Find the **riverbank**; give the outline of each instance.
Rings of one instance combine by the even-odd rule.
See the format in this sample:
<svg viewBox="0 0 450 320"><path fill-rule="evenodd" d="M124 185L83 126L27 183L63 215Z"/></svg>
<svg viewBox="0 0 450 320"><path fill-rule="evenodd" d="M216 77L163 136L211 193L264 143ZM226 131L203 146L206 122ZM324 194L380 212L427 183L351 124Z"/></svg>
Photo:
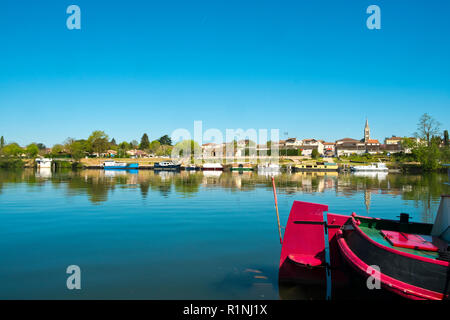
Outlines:
<svg viewBox="0 0 450 320"><path fill-rule="evenodd" d="M303 162L312 162L317 161L334 162L338 164L338 171L347 171L353 166L367 165L372 162L366 161L357 161L345 159L332 158L326 159L321 158L316 160L304 157L279 157L279 163L283 171L291 169L294 166ZM103 162L113 160L110 158L84 158L78 161L70 159L53 159L54 167L58 169L101 169ZM419 173L424 172L419 162L399 162L388 161L384 162L391 172ZM138 163L140 169L153 169L155 163L166 161L178 161L167 157L155 157L153 158L115 158L114 161L129 163ZM36 167L35 159L13 158L0 159L0 168L8 169L27 168L31 168ZM230 166L230 161L237 163L249 162L248 158L235 158L234 160L228 159L221 162L224 166L225 170ZM270 161L270 158L258 158L258 163ZM446 168L442 166L434 171L437 172L446 172ZM217 159L204 159L203 163L212 162L217 162ZM257 163L252 164L253 169L257 169ZM189 160L182 164L189 165Z"/></svg>

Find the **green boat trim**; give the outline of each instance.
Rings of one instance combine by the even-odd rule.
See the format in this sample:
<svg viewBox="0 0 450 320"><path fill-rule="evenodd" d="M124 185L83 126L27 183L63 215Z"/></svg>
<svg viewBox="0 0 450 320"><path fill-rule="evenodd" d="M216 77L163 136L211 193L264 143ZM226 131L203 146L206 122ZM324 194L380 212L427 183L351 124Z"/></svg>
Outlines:
<svg viewBox="0 0 450 320"><path fill-rule="evenodd" d="M399 231L399 225L398 221L383 220L371 219L367 219L359 217L357 218L361 223L358 227L369 237L374 241L380 244L385 246L399 251L424 257L433 259L437 259L439 255L438 252L406 248L394 246L388 241L384 237L381 233L381 230ZM409 223L400 231L406 233L422 235L426 237L430 237L432 226L431 224L415 223Z"/></svg>

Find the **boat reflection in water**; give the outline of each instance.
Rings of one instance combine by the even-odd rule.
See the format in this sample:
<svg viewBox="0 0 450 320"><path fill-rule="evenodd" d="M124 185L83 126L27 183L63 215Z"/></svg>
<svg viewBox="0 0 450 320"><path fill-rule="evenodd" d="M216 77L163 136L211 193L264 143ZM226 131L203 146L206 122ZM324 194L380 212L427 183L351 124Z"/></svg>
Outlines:
<svg viewBox="0 0 450 320"><path fill-rule="evenodd" d="M128 170L124 169L118 169L114 170L105 170L104 172L104 176L112 178L113 177L125 176L129 174L138 174L139 172L139 170L135 169Z"/></svg>
<svg viewBox="0 0 450 320"><path fill-rule="evenodd" d="M52 169L49 167L38 167L37 171L36 172L36 177L39 178L51 178L52 176Z"/></svg>
<svg viewBox="0 0 450 320"><path fill-rule="evenodd" d="M223 172L224 171L203 171L203 176L206 177L213 177L217 178L221 176Z"/></svg>
<svg viewBox="0 0 450 320"><path fill-rule="evenodd" d="M379 180L384 180L387 178L388 172L384 171L356 171L352 173L354 176L359 177L377 178Z"/></svg>

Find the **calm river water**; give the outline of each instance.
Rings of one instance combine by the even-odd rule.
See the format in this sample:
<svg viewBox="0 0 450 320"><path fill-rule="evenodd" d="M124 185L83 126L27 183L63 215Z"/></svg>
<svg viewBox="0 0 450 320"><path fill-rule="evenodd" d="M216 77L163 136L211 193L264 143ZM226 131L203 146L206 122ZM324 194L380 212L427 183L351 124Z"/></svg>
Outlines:
<svg viewBox="0 0 450 320"><path fill-rule="evenodd" d="M130 172L93 170L52 172L48 171L22 170L0 172L0 299L277 299L291 296L278 286L278 268L280 249L270 176L256 173L155 173L151 171ZM414 221L433 222L441 194L450 192L446 174L425 175L381 174L362 176L350 174L305 174L297 173L276 175L281 223L285 225L293 200L299 200L328 204L331 212L349 214L353 211L362 215L390 218L396 218L402 212L410 213ZM81 269L81 290L68 290L66 267L77 264ZM297 297L303 298L300 287Z"/></svg>

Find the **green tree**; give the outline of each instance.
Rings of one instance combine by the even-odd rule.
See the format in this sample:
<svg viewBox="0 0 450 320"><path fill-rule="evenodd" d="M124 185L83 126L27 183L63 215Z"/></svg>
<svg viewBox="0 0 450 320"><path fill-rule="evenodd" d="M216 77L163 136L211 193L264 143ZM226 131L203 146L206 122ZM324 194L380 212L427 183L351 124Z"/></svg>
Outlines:
<svg viewBox="0 0 450 320"><path fill-rule="evenodd" d="M87 141L88 141L89 147L89 152L94 152L99 154L107 151L109 147L109 139L107 134L103 131L98 130L92 132Z"/></svg>
<svg viewBox="0 0 450 320"><path fill-rule="evenodd" d="M76 141L75 139L69 138L68 137L65 144L65 148L70 155L74 160L78 161L84 157L86 155L87 151L88 143L87 145L86 140L80 140Z"/></svg>
<svg viewBox="0 0 450 320"><path fill-rule="evenodd" d="M441 156L440 153L439 146L434 139L429 145L421 144L419 143L414 149L413 147L413 152L416 156L421 165L424 170L429 171L436 170L439 166L439 160Z"/></svg>
<svg viewBox="0 0 450 320"><path fill-rule="evenodd" d="M156 152L156 155L159 156L170 156L174 147L166 145L161 145Z"/></svg>
<svg viewBox="0 0 450 320"><path fill-rule="evenodd" d="M51 152L53 156L57 156L62 153L64 153L65 150L63 145L59 144L55 144L52 148Z"/></svg>
<svg viewBox="0 0 450 320"><path fill-rule="evenodd" d="M5 146L5 140L3 136L1 136L0 139L0 150L4 148L3 147Z"/></svg>
<svg viewBox="0 0 450 320"><path fill-rule="evenodd" d="M448 130L444 130L444 146L448 147L449 145L449 137Z"/></svg>
<svg viewBox="0 0 450 320"><path fill-rule="evenodd" d="M161 137L157 140L159 141L161 145L166 145L170 146L172 145L172 141L170 137L167 135L165 135Z"/></svg>
<svg viewBox="0 0 450 320"><path fill-rule="evenodd" d="M37 143L36 146L37 146L39 150L43 150L47 148L46 147L45 144L41 143Z"/></svg>
<svg viewBox="0 0 450 320"><path fill-rule="evenodd" d="M131 147L129 143L125 141L123 143L122 141L119 145L119 150L122 150L127 151L131 149Z"/></svg>
<svg viewBox="0 0 450 320"><path fill-rule="evenodd" d="M149 149L151 153L156 153L158 149L159 149L161 145L159 141L157 140L155 140L150 143Z"/></svg>
<svg viewBox="0 0 450 320"><path fill-rule="evenodd" d="M17 157L21 155L23 153L23 149L16 143L11 143L3 147L2 151L5 155L13 157Z"/></svg>
<svg viewBox="0 0 450 320"><path fill-rule="evenodd" d="M132 149L136 149L140 146L139 145L138 141L134 140L133 140L129 143L131 148Z"/></svg>
<svg viewBox="0 0 450 320"><path fill-rule="evenodd" d="M141 139L141 141L139 147L140 150L145 150L149 149L150 144L148 136L146 133L144 133Z"/></svg>
<svg viewBox="0 0 450 320"><path fill-rule="evenodd" d="M117 146L116 140L113 138L112 139L110 142L110 145L113 146Z"/></svg>
<svg viewBox="0 0 450 320"><path fill-rule="evenodd" d="M39 152L39 148L38 147L36 144L32 143L27 146L25 150L26 155L30 158L32 158L36 157Z"/></svg>
<svg viewBox="0 0 450 320"><path fill-rule="evenodd" d="M194 155L195 153L199 154L201 149L198 143L193 140L183 140L175 145L172 153L176 152L175 153L175 154L180 156L187 157Z"/></svg>
<svg viewBox="0 0 450 320"><path fill-rule="evenodd" d="M319 153L317 149L313 149L311 155L313 159L318 159L319 157Z"/></svg>

